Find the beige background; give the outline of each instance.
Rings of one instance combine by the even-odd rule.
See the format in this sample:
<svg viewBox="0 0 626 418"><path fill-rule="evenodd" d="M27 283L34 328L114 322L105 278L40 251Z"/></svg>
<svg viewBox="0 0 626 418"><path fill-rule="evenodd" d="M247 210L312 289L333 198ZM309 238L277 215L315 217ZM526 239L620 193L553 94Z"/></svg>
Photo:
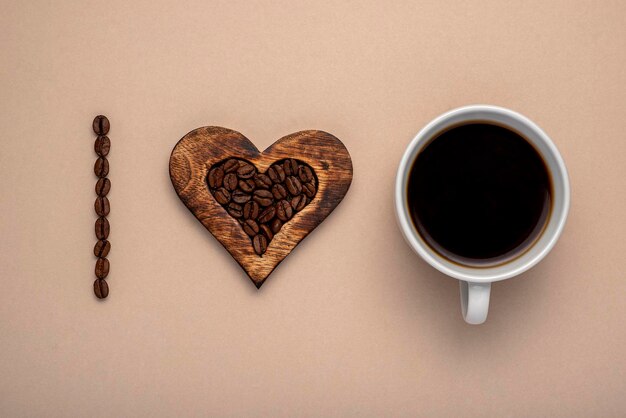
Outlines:
<svg viewBox="0 0 626 418"><path fill-rule="evenodd" d="M425 416L614 417L626 415L626 241L626 139L626 3L618 1L495 1L485 2L207 2L3 2L0 23L0 416ZM425 123L448 109L475 102L507 106L532 118L550 134L568 165L574 194L569 221L560 242L544 262L519 278L493 285L491 315L484 326L467 326L460 317L457 283L426 266L402 241L392 212L392 183L404 147ZM240 130L263 149L281 136L301 129L323 129L341 138L353 156L354 182L343 204L277 269L260 291L176 197L168 177L168 156L176 141L193 128L213 124ZM94 197L92 117L101 112L111 117L112 245L109 299L102 304L92 296Z"/></svg>

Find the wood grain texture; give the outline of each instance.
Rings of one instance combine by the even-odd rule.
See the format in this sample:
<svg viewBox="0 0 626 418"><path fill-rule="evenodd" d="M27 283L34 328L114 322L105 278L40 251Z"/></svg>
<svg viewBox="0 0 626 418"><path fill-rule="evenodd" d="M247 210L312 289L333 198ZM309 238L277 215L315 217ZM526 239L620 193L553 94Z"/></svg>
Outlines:
<svg viewBox="0 0 626 418"><path fill-rule="evenodd" d="M341 201L347 192L352 180L352 163L349 153L341 141L329 133L314 130L302 131L281 138L261 153L251 141L239 132L219 127L204 127L193 130L182 138L173 149L170 159L170 176L176 192L185 205L205 227L227 250L246 272L258 289L280 262L314 229L328 216ZM254 164L259 172L265 172L273 162L286 158L294 158L309 164L315 171L318 181L318 191L312 201L283 226L270 243L266 252L261 256L257 255L250 244L250 238L245 234L240 225L211 195L206 180L209 168L214 164L231 157L245 159Z"/></svg>

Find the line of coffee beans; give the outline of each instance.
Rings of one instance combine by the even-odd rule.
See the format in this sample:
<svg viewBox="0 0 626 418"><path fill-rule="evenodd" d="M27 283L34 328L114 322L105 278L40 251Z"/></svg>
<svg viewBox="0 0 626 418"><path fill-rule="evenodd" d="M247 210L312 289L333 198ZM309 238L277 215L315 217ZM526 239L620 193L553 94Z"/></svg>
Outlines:
<svg viewBox="0 0 626 418"><path fill-rule="evenodd" d="M108 118L102 115L94 117L93 124L93 129L97 136L94 146L95 151L98 156L94 166L94 171L98 179L95 188L97 197L94 206L95 211L98 216L95 225L95 233L98 240L94 248L94 254L97 258L95 269L96 280L94 282L94 292L97 298L102 299L106 298L109 293L109 288L105 279L108 275L110 266L109 261L106 257L109 253L111 245L108 239L110 227L107 217L110 211L110 203L107 197L111 187L111 183L107 176L109 172L109 163L106 157L109 153L111 144L107 135L110 128L110 124Z"/></svg>
<svg viewBox="0 0 626 418"><path fill-rule="evenodd" d="M243 159L231 158L211 166L207 178L209 190L219 204L234 218L238 221L252 242L252 247L257 255L262 256L266 251L275 234L279 232L284 224L311 202L317 191L318 183L314 170L307 164L297 159L283 159L272 164L265 173L259 173L253 164Z"/></svg>

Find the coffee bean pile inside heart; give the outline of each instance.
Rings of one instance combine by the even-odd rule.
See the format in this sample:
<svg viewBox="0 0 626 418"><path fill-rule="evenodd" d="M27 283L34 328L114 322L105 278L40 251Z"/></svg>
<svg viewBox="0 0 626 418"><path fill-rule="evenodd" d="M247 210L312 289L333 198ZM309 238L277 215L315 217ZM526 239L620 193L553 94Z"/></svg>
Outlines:
<svg viewBox="0 0 626 418"><path fill-rule="evenodd" d="M234 218L239 222L246 234L250 237L254 251L260 256L264 254L275 234L277 234L283 225L306 206L316 195L318 183L314 170L307 164L299 160L291 159L280 160L272 164L265 173L259 173L253 164L242 159L232 158L213 165L209 170L207 181L210 192L219 204Z"/></svg>

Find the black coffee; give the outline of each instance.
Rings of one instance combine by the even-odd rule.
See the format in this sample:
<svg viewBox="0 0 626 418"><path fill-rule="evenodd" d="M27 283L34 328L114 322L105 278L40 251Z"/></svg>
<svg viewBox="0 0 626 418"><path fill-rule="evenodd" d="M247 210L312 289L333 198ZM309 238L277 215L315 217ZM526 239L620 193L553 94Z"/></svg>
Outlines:
<svg viewBox="0 0 626 418"><path fill-rule="evenodd" d="M476 122L450 128L437 136L418 154L411 170L407 193L409 207L414 224L422 237L434 250L450 260L463 264L482 266L497 264L517 256L530 246L540 234L548 218L551 204L551 179L544 162L533 146L517 133L497 125Z"/></svg>

